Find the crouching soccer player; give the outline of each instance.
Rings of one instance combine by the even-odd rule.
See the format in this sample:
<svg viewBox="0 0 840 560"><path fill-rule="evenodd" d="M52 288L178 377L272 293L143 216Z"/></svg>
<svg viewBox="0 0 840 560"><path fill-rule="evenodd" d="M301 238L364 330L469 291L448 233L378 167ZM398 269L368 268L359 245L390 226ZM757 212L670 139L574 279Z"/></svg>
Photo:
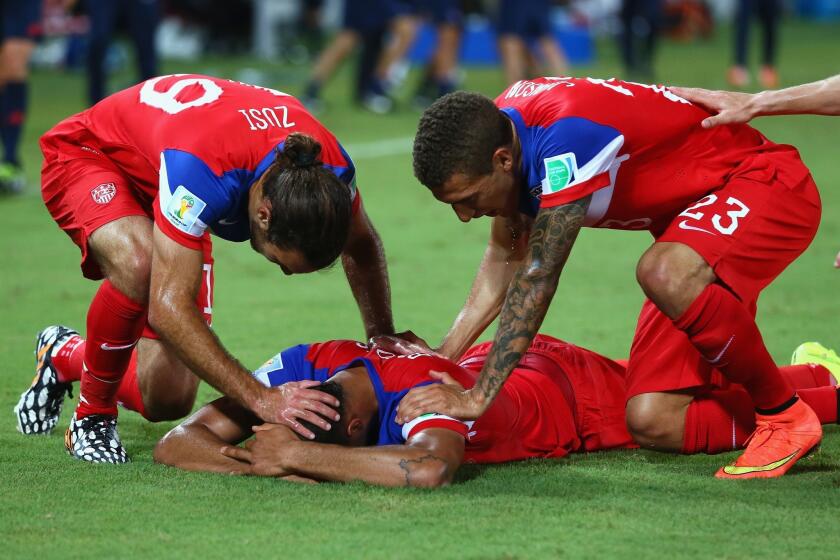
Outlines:
<svg viewBox="0 0 840 560"><path fill-rule="evenodd" d="M256 425L256 438L244 448L232 446L251 436L258 419L226 397L209 404L164 437L155 448L155 461L189 470L276 476L298 481L362 481L387 486L438 486L450 483L461 463L499 463L539 457L557 459L570 453L636 447L624 423L626 366L596 353L544 335L539 334L487 413L475 421L462 421L439 414L426 414L405 425L396 424L396 406L411 388L441 381L472 387L490 349L489 342L473 347L458 364L440 357L421 354L399 356L350 341L337 341L293 347L280 353L253 374L266 386L315 380L326 382L318 388L341 400L341 420L326 430L317 430L317 442L302 441L283 425ZM685 433L686 447L675 446L674 450L720 452L742 447L755 425L752 401L742 388L710 388L704 398L717 405L702 411L724 417L730 424L728 441L706 441L706 449L695 449L704 433ZM831 372L823 365L811 364L780 368L824 423L837 421L837 392ZM681 434L684 424L677 418L671 430ZM840 360L832 365L840 376Z"/></svg>
<svg viewBox="0 0 840 560"><path fill-rule="evenodd" d="M155 78L112 95L91 108L61 122L40 139L45 158L42 174L42 195L53 218L81 250L83 276L102 281L88 310L85 341L67 327L50 327L41 332L36 343L36 379L14 407L19 430L26 434L50 433L55 426L71 381L81 380L79 403L66 434L67 451L75 458L93 462L124 463L128 459L117 432L117 402L122 401L151 420L180 419L192 410L199 377L269 422L285 423L311 436L294 418L302 416L321 423L315 411L331 416L332 397L305 389L268 390L228 353L211 329L213 274L210 234L233 242L250 241L252 248L288 275L323 269L340 257L369 335L393 332L389 285L381 242L365 212L356 187L355 166L334 135L304 109L295 98L274 90L202 75L173 75Z"/></svg>

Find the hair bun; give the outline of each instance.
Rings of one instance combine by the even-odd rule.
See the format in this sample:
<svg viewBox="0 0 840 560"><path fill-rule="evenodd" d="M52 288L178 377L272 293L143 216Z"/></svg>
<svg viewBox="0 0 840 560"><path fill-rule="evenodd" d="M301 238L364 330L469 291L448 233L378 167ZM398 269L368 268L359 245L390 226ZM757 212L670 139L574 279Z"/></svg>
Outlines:
<svg viewBox="0 0 840 560"><path fill-rule="evenodd" d="M286 138L283 145L283 149L277 154L277 160L285 169L302 168L306 168L321 164L320 155L322 149L321 145L318 141L311 137L301 133L293 133Z"/></svg>

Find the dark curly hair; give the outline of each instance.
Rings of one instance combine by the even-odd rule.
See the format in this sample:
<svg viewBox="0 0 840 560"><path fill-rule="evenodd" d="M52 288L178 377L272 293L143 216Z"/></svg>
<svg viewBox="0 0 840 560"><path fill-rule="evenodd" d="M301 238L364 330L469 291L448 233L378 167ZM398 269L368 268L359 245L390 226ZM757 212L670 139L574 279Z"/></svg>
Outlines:
<svg viewBox="0 0 840 560"><path fill-rule="evenodd" d="M459 91L445 95L432 104L421 116L413 148L413 162L414 174L421 183L431 189L437 189L456 173L463 173L470 177L479 177L492 172L492 156L496 149L512 143L513 137L509 121L489 98L474 92Z"/></svg>
<svg viewBox="0 0 840 560"><path fill-rule="evenodd" d="M300 251L310 265L317 269L325 268L334 262L342 252L348 238L352 212L351 190L333 172L324 167L320 158L321 144L312 137L299 133L293 133L286 138L282 150L278 150L275 160L265 173L263 179L263 195L272 205L267 234L267 241L283 249Z"/></svg>

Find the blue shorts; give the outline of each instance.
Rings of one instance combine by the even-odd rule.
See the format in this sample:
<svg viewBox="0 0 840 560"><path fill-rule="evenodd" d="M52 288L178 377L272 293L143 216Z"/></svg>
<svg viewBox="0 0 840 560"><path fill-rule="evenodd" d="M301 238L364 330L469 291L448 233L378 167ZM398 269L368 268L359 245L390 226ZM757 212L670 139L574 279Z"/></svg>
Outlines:
<svg viewBox="0 0 840 560"><path fill-rule="evenodd" d="M524 39L534 39L551 34L550 16L551 12L551 2L547 0L501 0L497 23L497 30L500 35L516 35Z"/></svg>
<svg viewBox="0 0 840 560"><path fill-rule="evenodd" d="M392 0L346 0L344 10L343 29L355 31L361 33L372 31L383 30L397 13L396 3Z"/></svg>
<svg viewBox="0 0 840 560"><path fill-rule="evenodd" d="M444 24L461 25L463 17L459 0L396 0L394 3L395 9L395 13L399 15L415 15L421 17L427 17L433 23L437 25Z"/></svg>
<svg viewBox="0 0 840 560"><path fill-rule="evenodd" d="M35 40L41 35L41 28L42 2L38 0L0 0L0 39L21 38Z"/></svg>

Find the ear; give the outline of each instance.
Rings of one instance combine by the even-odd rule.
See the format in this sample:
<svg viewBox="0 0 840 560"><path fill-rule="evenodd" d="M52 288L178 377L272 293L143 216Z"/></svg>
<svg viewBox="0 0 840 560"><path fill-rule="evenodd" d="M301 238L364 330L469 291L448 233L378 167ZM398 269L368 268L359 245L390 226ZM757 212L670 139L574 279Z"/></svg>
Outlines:
<svg viewBox="0 0 840 560"><path fill-rule="evenodd" d="M514 167L514 157L512 148L509 146L503 146L496 149L493 155L494 166L499 168L503 171L507 173L511 172Z"/></svg>
<svg viewBox="0 0 840 560"><path fill-rule="evenodd" d="M268 229L271 216L271 204L267 199L263 199L260 203L256 211L256 221L263 232L267 231Z"/></svg>
<svg viewBox="0 0 840 560"><path fill-rule="evenodd" d="M355 441L363 435L365 431L365 424L359 417L354 417L347 422L346 430L349 441Z"/></svg>

